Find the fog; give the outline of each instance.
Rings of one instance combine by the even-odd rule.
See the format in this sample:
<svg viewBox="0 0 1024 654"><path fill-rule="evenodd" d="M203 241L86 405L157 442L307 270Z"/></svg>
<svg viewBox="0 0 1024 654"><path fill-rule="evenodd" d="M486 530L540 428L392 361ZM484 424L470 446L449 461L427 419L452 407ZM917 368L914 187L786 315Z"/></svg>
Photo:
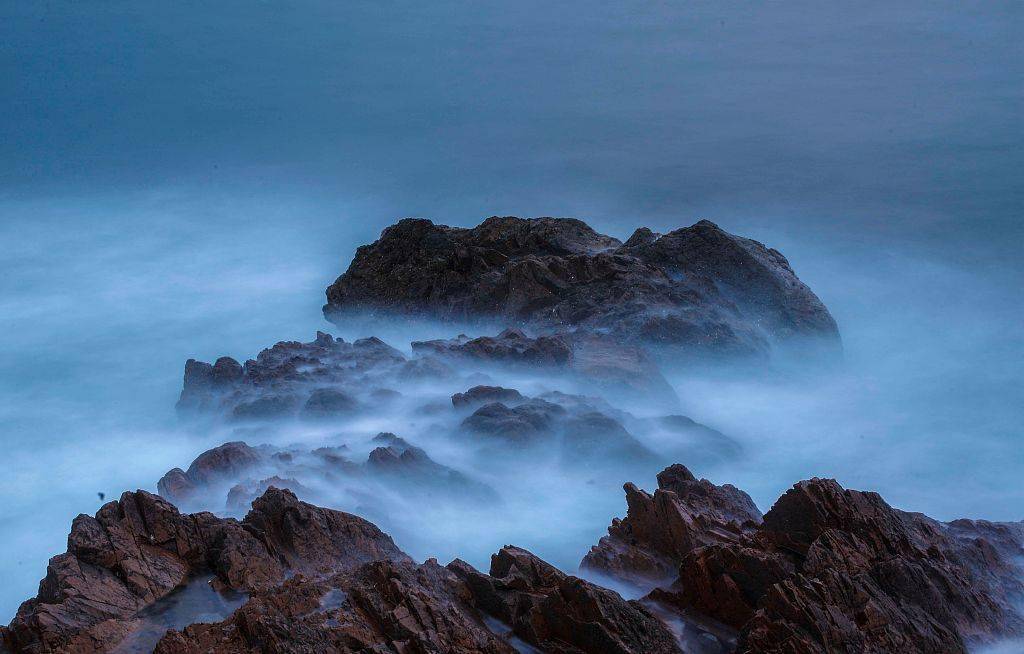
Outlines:
<svg viewBox="0 0 1024 654"><path fill-rule="evenodd" d="M279 340L311 340L317 328L349 339L376 334L401 350L417 339L456 334L438 325L327 324L320 315L324 289L346 266L355 249L400 216L415 215L469 226L492 214L575 216L620 239L642 224L663 231L705 218L780 250L832 311L843 335L845 360L827 368L792 359L751 370L666 366L683 413L741 443L742 455L681 461L699 475L746 489L763 511L793 481L831 475L847 486L878 491L893 505L939 518L1024 519L1022 283L1021 100L1021 6L995 3L974 10L941 3L774 7L622 5L612 11L572 5L392 5L311 2L300 8L263 4L3 5L0 35L4 120L0 122L0 438L6 459L0 486L0 608L4 623L34 593L48 557L63 551L71 519L132 488L154 489L161 474L232 437L230 428L197 429L174 414L185 359L248 358ZM435 505L426 510L389 497L376 519L416 558L461 556L477 566L505 542L515 542L570 570L625 506L620 484L630 480L650 489L654 479L603 473L599 479L547 467L533 472L480 465L415 413L416 405L466 388L409 389L410 409L345 427L358 447L382 429L405 437L440 462L470 472L499 490L504 501L493 508ZM268 441L314 445L335 433L287 428ZM550 382L508 378L521 391ZM351 511L362 506L339 494L336 504Z"/></svg>

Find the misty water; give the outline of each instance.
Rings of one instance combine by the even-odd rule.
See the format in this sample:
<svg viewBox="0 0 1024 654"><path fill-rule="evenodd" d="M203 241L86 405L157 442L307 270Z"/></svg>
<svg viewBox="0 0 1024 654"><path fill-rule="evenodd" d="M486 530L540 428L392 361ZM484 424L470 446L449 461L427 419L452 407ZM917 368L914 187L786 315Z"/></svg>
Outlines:
<svg viewBox="0 0 1024 654"><path fill-rule="evenodd" d="M792 482L812 476L833 476L846 486L879 491L891 504L938 518L1024 519L1024 455L1019 432L1024 412L1021 191L1022 7L995 3L971 10L950 2L834 7L795 3L783 7L622 5L600 11L585 5L391 5L312 2L300 10L272 4L162 5L7 5L0 27L5 117L0 126L0 435L5 464L0 486L0 608L4 623L35 590L49 557L64 550L71 519L132 488L152 489L163 472L226 440L225 432L187 429L174 414L185 359L248 358L279 340L311 340L317 328L348 338L376 334L402 350L414 339L454 335L435 325L326 323L320 314L324 288L345 269L355 249L400 216L417 215L464 227L493 214L576 216L620 239L642 224L663 231L705 218L781 250L838 320L846 353L840 366L823 368L791 360L752 371L675 367L667 371L685 414L740 441L745 454L726 463L684 461L696 474L746 489L763 511ZM397 543L418 558L459 556L485 568L487 554L512 541L571 571L614 516L625 513L620 480L592 486L542 471L517 481L519 494L480 523L455 510L423 513L423 524L395 532ZM383 415L374 425L416 441L429 435ZM442 449L430 455L457 464L460 453Z"/></svg>

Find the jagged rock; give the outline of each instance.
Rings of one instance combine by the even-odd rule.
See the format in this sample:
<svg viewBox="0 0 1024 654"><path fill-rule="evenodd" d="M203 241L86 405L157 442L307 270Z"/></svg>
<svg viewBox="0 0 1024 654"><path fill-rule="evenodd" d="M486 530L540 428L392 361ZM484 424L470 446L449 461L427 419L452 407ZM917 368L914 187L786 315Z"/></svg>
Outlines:
<svg viewBox="0 0 1024 654"><path fill-rule="evenodd" d="M256 498L262 495L271 488L286 489L298 495L307 496L310 491L297 481L293 479L285 479L275 475L258 481L251 481L237 484L230 489L227 496L226 505L229 511L237 512L246 510Z"/></svg>
<svg viewBox="0 0 1024 654"><path fill-rule="evenodd" d="M661 607L671 607L690 619L695 617L739 630L737 650L742 653L773 652L965 652L969 646L1005 637L1020 637L1024 622L1015 603L1024 595L1021 565L1015 558L1024 546L1024 525L965 521L943 524L924 516L892 509L878 494L843 489L835 480L814 479L798 483L778 500L759 525L752 520L740 530L721 529L724 507L743 510L744 501L732 502L712 486L703 505L720 507L715 518L680 523L678 517L692 511L702 494L691 474L679 465L660 474L656 497L627 488L630 510L626 520L614 522L608 536L585 558L584 567L623 579L646 579L657 562L678 561L678 577L671 585L653 590L646 599ZM692 492L687 510L664 511L656 498L668 488L673 496Z"/></svg>
<svg viewBox="0 0 1024 654"><path fill-rule="evenodd" d="M229 357L220 357L212 366L208 363L190 359L186 362L184 376L184 388L179 403L179 407L186 408L204 408L209 404L214 403L217 395L228 391L241 381L243 374L242 366L235 360Z"/></svg>
<svg viewBox="0 0 1024 654"><path fill-rule="evenodd" d="M492 217L472 229L452 228L421 219L405 219L384 230L377 242L359 248L348 270L328 288L324 314L329 319L364 310L427 315L453 320L498 319L531 327L544 333L563 333L581 330L612 333L616 338L714 353L753 354L766 352L770 342L802 336L838 343L838 329L824 305L796 276L786 259L778 252L751 240L731 235L706 220L661 236L640 230L625 244L595 232L583 222L573 219Z"/></svg>
<svg viewBox="0 0 1024 654"><path fill-rule="evenodd" d="M274 652L451 652L455 654L512 654L516 651L503 639L489 630L473 607L466 603L456 576L432 560L418 566L410 563L383 561L366 564L352 573L320 581L297 576L271 592L257 595L224 622L210 624L195 624L181 631L171 631L156 645L155 654L232 654Z"/></svg>
<svg viewBox="0 0 1024 654"><path fill-rule="evenodd" d="M160 497L138 490L102 507L95 517L79 516L73 524L67 553L53 558L37 598L24 603L9 628L0 629L1 645L15 654L111 652L130 635L132 646L155 637L142 609L158 609L162 600L200 573L213 573L219 586L246 591L249 599L223 621L199 623L166 632L155 646L157 654L230 654L274 652L439 652L507 654L522 650L523 640L544 651L572 654L677 654L681 651L669 630L637 601L626 601L613 592L561 572L526 551L508 545L492 557L491 575L484 575L458 559L445 568L432 559L418 566L396 547L386 534L359 517L302 503L290 491L271 488L255 501L244 521L218 518L208 513L185 515Z"/></svg>
<svg viewBox="0 0 1024 654"><path fill-rule="evenodd" d="M415 371L408 367L410 363L402 353L377 338L363 338L350 343L318 331L316 339L308 343L280 342L241 365L223 356L215 365L189 360L186 364L184 384L177 408L185 414L204 413L219 413L238 421L258 421L291 417L299 413L307 417L319 418L348 414L359 408L361 399L380 402L380 384L396 381L410 375L447 374L447 367L438 362L418 361Z"/></svg>
<svg viewBox="0 0 1024 654"><path fill-rule="evenodd" d="M631 483L625 484L628 511L627 518L613 520L607 534L581 561L581 569L631 584L647 586L673 577L685 556L695 548L718 543L739 542L745 534L752 532L761 521L761 514L747 494L728 484L718 486L705 479L698 480L682 465L676 464L665 469L657 477L659 487L652 496Z"/></svg>
<svg viewBox="0 0 1024 654"><path fill-rule="evenodd" d="M467 564L458 560L449 565L465 582L476 606L482 611L508 625L512 633L544 652L581 653L681 653L676 640L663 624L638 602L623 600L618 594L562 572L521 548L506 546L491 558L490 575L481 574Z"/></svg>
<svg viewBox="0 0 1024 654"><path fill-rule="evenodd" d="M453 339L449 339L412 342L413 352L432 353L443 356L464 358L486 363L515 364L527 364L537 366L565 367L571 364L573 355L571 347L561 338L547 336L529 337L519 329L506 329L494 337L486 336L471 338L461 335Z"/></svg>
<svg viewBox="0 0 1024 654"><path fill-rule="evenodd" d="M506 405L523 402L527 399L517 390L495 386L486 386L480 385L472 387L463 393L457 393L451 396L452 405L457 408L472 407L492 403L502 403Z"/></svg>
<svg viewBox="0 0 1024 654"><path fill-rule="evenodd" d="M120 500L103 505L94 518L82 514L75 519L68 540L68 552L52 558L36 598L23 603L10 627L2 633L4 646L17 653L82 652L108 652L139 624L138 611L159 601L201 572L212 572L224 587L250 592L266 591L280 584L288 573L330 574L353 569L371 560L409 561L385 533L359 517L299 502L292 492L271 488L258 499L243 522L215 517L210 513L183 514L161 497L141 491L123 494Z"/></svg>

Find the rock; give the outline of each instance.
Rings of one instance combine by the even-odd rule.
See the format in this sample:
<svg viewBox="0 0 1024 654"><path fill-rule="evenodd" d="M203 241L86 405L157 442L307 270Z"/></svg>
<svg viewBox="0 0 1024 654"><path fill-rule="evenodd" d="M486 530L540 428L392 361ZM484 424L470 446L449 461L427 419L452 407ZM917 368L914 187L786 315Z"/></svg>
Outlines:
<svg viewBox="0 0 1024 654"><path fill-rule="evenodd" d="M195 409L200 408L211 408L216 401L217 395L225 393L234 388L243 377L243 370L241 365L235 360L229 357L220 357L214 365L190 359L186 362L184 376L184 388L178 404L179 408Z"/></svg>
<svg viewBox="0 0 1024 654"><path fill-rule="evenodd" d="M226 443L200 454L184 472L179 468L172 469L159 480L157 487L161 496L175 503L189 501L195 498L197 492L212 484L229 482L261 465L265 459L259 451L240 441Z"/></svg>
<svg viewBox="0 0 1024 654"><path fill-rule="evenodd" d="M761 514L748 495L728 484L718 486L705 479L698 480L682 465L676 464L667 468L658 475L658 488L652 496L629 482L624 486L628 507L627 518L613 520L607 534L583 559L580 569L646 588L675 576L679 566L688 553L698 547L720 543L740 542L744 535L753 532L761 520Z"/></svg>
<svg viewBox="0 0 1024 654"><path fill-rule="evenodd" d="M590 411L568 418L564 423L563 455L569 463L584 460L615 461L620 464L623 460L638 461L649 461L654 459L653 453L632 435L617 420L597 411Z"/></svg>
<svg viewBox="0 0 1024 654"><path fill-rule="evenodd" d="M157 485L158 493L164 498L176 503L187 502L191 501L196 498L197 484L180 468L174 468L169 471L158 481Z"/></svg>
<svg viewBox="0 0 1024 654"><path fill-rule="evenodd" d="M575 374L600 390L615 396L671 408L678 404L678 397L657 366L645 350L612 337L584 333L573 335L571 341L573 348L573 370Z"/></svg>
<svg viewBox="0 0 1024 654"><path fill-rule="evenodd" d="M743 448L739 442L714 429L699 423L686 416L680 415L667 415L643 420L644 426L663 434L668 434L672 436L672 440L679 445L686 446L690 455L695 457L708 456L715 460L725 460L737 458L742 452Z"/></svg>
<svg viewBox="0 0 1024 654"><path fill-rule="evenodd" d="M222 586L248 592L267 592L292 574L326 575L353 570L370 561L381 560L402 563L410 561L386 535L369 522L355 516L302 503L289 491L270 488L255 503L242 523L208 514L182 514L163 498L141 491L124 494L119 501L105 504L94 517L80 515L73 523L66 553L52 558L37 597L24 603L8 629L3 632L4 645L16 653L73 652L109 652L139 624L138 611L157 602L198 574L212 571Z"/></svg>
<svg viewBox="0 0 1024 654"><path fill-rule="evenodd" d="M385 447L379 447L370 452L366 464L368 472L386 481L392 490L403 491L422 499L430 499L439 494L445 495L446 501L485 503L492 506L500 503L500 497L491 487L472 479L460 472L434 461L420 448L412 446L393 434L384 433L377 436L374 440L387 443Z"/></svg>
<svg viewBox="0 0 1024 654"><path fill-rule="evenodd" d="M584 559L584 567L622 579L648 579L659 564L678 563L678 576L672 584L652 591L645 600L677 611L688 620L698 619L738 630L737 652L965 652L968 648L1000 638L1021 636L1024 623L1014 599L1023 596L1022 572L1017 556L1024 545L1024 525L957 521L944 525L925 516L892 509L878 494L843 489L835 480L814 479L798 483L780 498L759 524L740 492L698 482L680 465L662 472L654 498L627 485L628 518L613 523L608 536ZM705 511L694 519L694 511L702 505ZM751 518L740 526L736 518Z"/></svg>
<svg viewBox="0 0 1024 654"><path fill-rule="evenodd" d="M462 422L462 429L478 436L505 441L509 443L524 444L539 442L544 434L554 429L555 419L565 414L563 407L541 400L535 399L511 408L499 402L494 402L482 406Z"/></svg>
<svg viewBox="0 0 1024 654"><path fill-rule="evenodd" d="M530 337L520 330L514 329L506 329L494 337L484 336L471 339L464 335L449 339L412 342L413 351L421 354L428 353L449 357L469 359L482 363L561 367L568 366L572 361L572 350L563 339L547 336Z"/></svg>
<svg viewBox="0 0 1024 654"><path fill-rule="evenodd" d="M413 374L418 376L447 375L451 371L440 362L418 361L414 371L402 353L377 338L365 338L349 343L318 331L316 339L308 343L280 342L240 366L231 359L220 358L215 365L190 360L186 363L185 382L177 408L183 415L218 414L240 421L258 421L292 417L301 411L304 417L324 418L351 413L363 402L380 402L381 383L391 384Z"/></svg>
<svg viewBox="0 0 1024 654"><path fill-rule="evenodd" d="M135 612L161 599L201 569L215 569L227 584L243 589L268 586L281 578L282 569L259 541L235 521L220 520L209 514L183 515L162 498L142 491L124 494L119 501L105 504L94 517L79 515L73 523L66 553L51 559L37 597L22 604L5 637L7 647L16 652L101 652L109 650L132 629ZM238 565L244 561L246 568L243 574Z"/></svg>
<svg viewBox="0 0 1024 654"><path fill-rule="evenodd" d="M457 408L470 407L493 403L501 403L507 405L523 402L526 398L517 390L494 386L481 386L472 387L463 393L457 393L451 396L452 405Z"/></svg>
<svg viewBox="0 0 1024 654"><path fill-rule="evenodd" d="M232 411L232 417L239 421L257 421L287 417L294 413L295 409L299 404L299 399L296 395L288 394L281 395L273 394L236 405Z"/></svg>
<svg viewBox="0 0 1024 654"><path fill-rule="evenodd" d="M259 481L251 481L237 484L230 489L227 496L226 504L228 511L238 512L247 510L255 499L263 494L272 487L279 489L286 489L298 495L308 496L311 492L294 479L284 479L276 475Z"/></svg>
<svg viewBox="0 0 1024 654"><path fill-rule="evenodd" d="M574 332L611 333L614 338L705 353L743 355L766 353L771 343L804 336L838 345L838 329L824 305L797 277L782 254L751 240L731 235L706 220L661 236L641 229L625 244L596 232L578 220L546 218L530 219L491 217L473 229L452 228L420 219L405 219L384 230L378 242L359 247L349 269L328 288L324 312L329 320L368 310L409 315L425 315L450 320L497 319L552 335Z"/></svg>
<svg viewBox="0 0 1024 654"><path fill-rule="evenodd" d="M572 653L593 652L646 653L678 653L682 651L667 628L638 602L624 600L617 594L576 577L566 575L527 551L513 546L506 546L492 556L490 574L486 576L459 560L448 566L464 580L476 606L483 612L508 625L514 634L542 651Z"/></svg>
<svg viewBox="0 0 1024 654"><path fill-rule="evenodd" d="M271 488L253 503L253 508L243 521L246 526L254 529L273 545L276 553L291 570L308 574L323 574L341 569L348 569L366 561L378 560L409 561L408 557L397 548L391 538L371 523L349 513L321 508L299 501L290 491Z"/></svg>
<svg viewBox="0 0 1024 654"><path fill-rule="evenodd" d="M331 417L351 413L357 410L359 406L358 402L351 396L339 390L328 388L318 388L311 393L303 408L303 416L310 418L318 418Z"/></svg>
<svg viewBox="0 0 1024 654"><path fill-rule="evenodd" d="M516 651L504 640L490 631L459 591L460 582L454 574L432 561L419 565L388 561L380 561L364 565L352 573L320 581L297 576L271 592L255 596L237 612L221 623L191 625L184 630L168 632L155 649L155 654L228 654L268 652L451 652L457 654L512 654Z"/></svg>

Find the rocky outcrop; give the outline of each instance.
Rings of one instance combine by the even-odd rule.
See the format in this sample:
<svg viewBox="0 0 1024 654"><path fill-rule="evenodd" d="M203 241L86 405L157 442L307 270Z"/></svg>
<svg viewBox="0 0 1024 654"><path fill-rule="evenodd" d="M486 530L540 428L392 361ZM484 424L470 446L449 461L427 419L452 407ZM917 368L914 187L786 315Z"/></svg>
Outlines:
<svg viewBox="0 0 1024 654"><path fill-rule="evenodd" d="M209 513L183 514L162 498L142 491L124 494L118 501L105 504L94 517L79 515L73 523L66 553L52 558L36 598L23 603L11 624L2 634L4 646L17 653L77 652L108 652L139 624L139 612L162 599L198 574L212 571L221 587L250 592L264 591L279 585L287 574L338 572L371 560L408 561L388 536L370 523L346 513L315 507L298 501L290 492L271 488L256 503L243 521L218 518Z"/></svg>
<svg viewBox="0 0 1024 654"><path fill-rule="evenodd" d="M475 407L485 404L498 402L506 404L514 404L526 401L524 397L518 390L505 388L497 386L489 386L477 385L464 392L451 395L452 405L457 408L464 408Z"/></svg>
<svg viewBox="0 0 1024 654"><path fill-rule="evenodd" d="M489 576L479 573L458 559L449 566L464 580L476 606L508 627L511 633L544 652L579 652L667 654L681 652L678 643L665 626L638 602L624 600L616 593L562 572L521 548L506 546L492 557Z"/></svg>
<svg viewBox="0 0 1024 654"><path fill-rule="evenodd" d="M138 490L104 506L94 518L80 516L74 521L67 553L53 558L37 598L25 602L9 628L0 629L1 646L17 654L112 652L124 641L131 648L165 654L296 652L444 652L510 654L527 649L565 654L681 654L673 634L639 602L625 600L611 591L563 573L526 551L509 545L493 556L489 576L458 560L443 568L433 559L417 566L377 527L357 517L300 502L288 491L271 488L256 500L243 522L207 514L184 515L159 497ZM152 619L172 592L211 572L218 587L243 591L249 596L242 606L218 622L203 621L163 633Z"/></svg>
<svg viewBox="0 0 1024 654"><path fill-rule="evenodd" d="M753 533L761 520L761 514L747 494L728 484L718 486L705 479L698 480L685 466L674 464L657 475L659 488L652 495L629 483L624 485L629 513L624 519L614 519L605 537L585 556L580 566L583 570L623 582L647 587L673 578L686 555L696 548L712 544L740 542L746 534Z"/></svg>
<svg viewBox="0 0 1024 654"><path fill-rule="evenodd" d="M676 406L679 399L654 362L643 350L608 337L582 334L570 337L528 336L520 330L508 329L495 336L465 337L411 343L413 353L410 358L376 338L363 338L350 343L319 331L311 343L280 342L242 365L224 356L213 365L193 360L186 362L183 389L177 406L180 413L187 416L212 416L243 425L263 424L292 419L327 421L349 420L376 409L397 395L393 387L407 385L411 380L448 383L477 374L529 370L532 375L551 379L554 383L590 387L599 392Z"/></svg>
<svg viewBox="0 0 1024 654"><path fill-rule="evenodd" d="M157 483L159 495L177 502L186 502L194 498L197 492L219 482L224 483L248 473L262 464L265 458L260 451L240 441L226 443L200 454L185 471L175 468L166 473Z"/></svg>
<svg viewBox="0 0 1024 654"><path fill-rule="evenodd" d="M365 565L351 573L322 580L297 577L270 592L258 594L226 620L218 623L191 625L183 630L168 632L156 647L155 654L261 654L265 652L450 652L460 654L512 654L516 651L508 641L489 630L479 613L466 602L460 581L450 571L433 561L418 565L379 560Z"/></svg>
<svg viewBox="0 0 1024 654"><path fill-rule="evenodd" d="M241 365L228 357L221 357L214 365L190 359L186 364L183 387L177 407L185 415L206 414L221 415L233 421L242 423L300 416L309 419L333 418L357 413L361 408L379 403L381 392L389 392L387 386L402 377L410 375L410 364L419 363L418 374L425 371L445 375L446 370L431 369L427 360L409 361L406 356L377 338L363 338L350 343L322 332L317 332L316 338L308 343L280 342Z"/></svg>
<svg viewBox="0 0 1024 654"><path fill-rule="evenodd" d="M462 335L449 339L412 342L412 350L416 352L466 359L484 363L561 367L569 366L572 361L572 349L564 339L548 336L529 337L519 329L506 329L494 337L486 336L472 338Z"/></svg>
<svg viewBox="0 0 1024 654"><path fill-rule="evenodd" d="M659 490L652 497L627 485L629 516L613 523L608 536L584 558L583 568L627 580L649 580L653 571L675 563L679 574L674 582L653 590L646 599L658 607L737 630L739 652L965 652L969 646L1001 637L1019 636L1024 626L1017 604L1024 595L1020 553L1024 551L1024 525L961 521L945 524L923 516L893 509L877 494L843 489L835 480L814 479L801 482L780 498L759 524L740 492L697 482L679 465L659 475ZM750 518L741 525L735 518Z"/></svg>
<svg viewBox="0 0 1024 654"><path fill-rule="evenodd" d="M680 654L680 649L671 633L638 602L627 602L613 592L562 573L525 550L508 546L492 557L491 575L483 574L458 559L444 568L431 559L422 565L388 561L371 562L351 572L324 579L296 578L269 592L256 594L247 604L222 623L196 625L166 634L157 647L156 654L231 654L292 651L379 652L448 652L470 654L509 654L526 651L557 652L561 654Z"/></svg>
<svg viewBox="0 0 1024 654"><path fill-rule="evenodd" d="M180 506L242 512L271 486L288 489L309 500L327 500L314 489L324 487L337 489L342 483L364 488L371 482L384 482L391 491L411 496L441 496L497 503L500 499L493 489L456 470L435 461L423 450L390 433L381 433L372 439L373 448L363 463L351 461L347 446L326 446L307 451L299 447L283 448L267 445L253 448L242 442L229 442L200 454L185 472L178 467L166 473L156 485L161 496ZM225 497L227 501L222 505L218 500Z"/></svg>
<svg viewBox="0 0 1024 654"><path fill-rule="evenodd" d="M533 373L557 373L592 387L597 391L672 406L678 405L678 397L648 353L642 348L611 336L586 332L563 333L557 336L529 336L519 329L506 329L497 335L472 338L460 334L457 338L412 342L413 352L454 361L463 366L468 363L487 367L506 366L517 368L529 367Z"/></svg>
<svg viewBox="0 0 1024 654"><path fill-rule="evenodd" d="M837 344L839 330L824 304L797 278L784 255L755 241L732 235L706 220L661 236L641 228L625 243L597 233L581 221L571 219L491 217L473 229L446 227L421 219L405 219L386 229L377 242L359 248L348 270L328 288L324 313L329 319L364 311L425 315L460 321L490 319L531 328L545 334L584 332L611 334L617 340L639 341L649 345L673 346L692 352L738 355L763 354L771 343L804 336Z"/></svg>

